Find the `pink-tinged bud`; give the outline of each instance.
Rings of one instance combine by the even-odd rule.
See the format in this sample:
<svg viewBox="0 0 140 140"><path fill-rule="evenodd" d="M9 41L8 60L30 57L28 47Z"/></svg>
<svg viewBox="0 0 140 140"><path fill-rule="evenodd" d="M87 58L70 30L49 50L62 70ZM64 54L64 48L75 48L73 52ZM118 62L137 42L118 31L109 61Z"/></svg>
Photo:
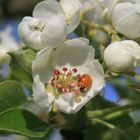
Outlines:
<svg viewBox="0 0 140 140"><path fill-rule="evenodd" d="M59 74L59 70L58 69L54 69L54 71L53 71L55 75L58 75Z"/></svg>
<svg viewBox="0 0 140 140"><path fill-rule="evenodd" d="M74 68L71 70L75 73L78 71L76 70L78 69Z"/></svg>
<svg viewBox="0 0 140 140"><path fill-rule="evenodd" d="M63 70L64 72L68 70L68 68L64 67L63 66Z"/></svg>

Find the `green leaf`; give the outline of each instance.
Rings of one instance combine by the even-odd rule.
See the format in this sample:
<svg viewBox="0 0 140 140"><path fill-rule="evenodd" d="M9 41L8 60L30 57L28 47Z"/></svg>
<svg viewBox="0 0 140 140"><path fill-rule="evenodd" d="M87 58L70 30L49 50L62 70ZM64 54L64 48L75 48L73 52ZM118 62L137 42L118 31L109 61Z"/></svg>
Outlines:
<svg viewBox="0 0 140 140"><path fill-rule="evenodd" d="M24 91L21 86L21 85L14 81L8 80L9 81L5 81L1 83L0 84L0 112L1 112L9 108L16 107L22 104L26 101L26 97L24 93Z"/></svg>
<svg viewBox="0 0 140 140"><path fill-rule="evenodd" d="M138 140L139 137L140 139L140 122L137 123L129 128L126 129L125 132L135 139Z"/></svg>
<svg viewBox="0 0 140 140"><path fill-rule="evenodd" d="M10 62L10 66L11 74L9 78L12 79L16 80L22 83L30 89L32 88L32 74L26 71L25 68L24 69L22 65L21 67L21 63L19 57L18 58L17 54L10 54L11 58L12 58Z"/></svg>
<svg viewBox="0 0 140 140"><path fill-rule="evenodd" d="M11 55L12 61L11 63L14 63L14 66L16 64L17 66L17 64L21 66L23 70L24 69L27 73L31 73L32 65L32 63L36 56L36 52L34 50L30 49L24 49L26 50L21 50L17 52L19 53L9 53L10 57Z"/></svg>
<svg viewBox="0 0 140 140"><path fill-rule="evenodd" d="M35 58L36 54L32 49L25 49L27 50L22 50L16 54L17 58L18 61L22 68L27 72L31 73L32 66L32 62Z"/></svg>
<svg viewBox="0 0 140 140"><path fill-rule="evenodd" d="M41 120L36 116L30 112L26 110L13 108L7 111L1 113L0 116L0 130L3 132L17 133L18 134L27 136L32 137L42 137L48 133L51 127L46 123Z"/></svg>

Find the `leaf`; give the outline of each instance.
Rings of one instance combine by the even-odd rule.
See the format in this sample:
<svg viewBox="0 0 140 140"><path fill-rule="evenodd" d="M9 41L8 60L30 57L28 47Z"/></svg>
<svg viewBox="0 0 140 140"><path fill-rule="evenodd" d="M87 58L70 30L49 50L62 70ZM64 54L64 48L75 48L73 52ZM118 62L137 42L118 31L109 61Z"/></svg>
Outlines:
<svg viewBox="0 0 140 140"><path fill-rule="evenodd" d="M18 134L27 136L32 137L42 137L48 133L51 127L46 123L41 120L36 116L32 113L28 111L22 109L18 109L14 108L7 111L1 113L0 116L0 130L3 132L17 133Z"/></svg>
<svg viewBox="0 0 140 140"><path fill-rule="evenodd" d="M10 62L11 77L10 78L18 81L21 82L30 89L32 88L32 74L24 70L26 69L21 66L21 61L20 63L19 59L16 54L10 54L11 58L12 58Z"/></svg>
<svg viewBox="0 0 140 140"><path fill-rule="evenodd" d="M32 62L35 58L36 54L32 49L25 49L27 50L22 50L16 54L17 58L18 61L22 68L27 72L31 73L32 66Z"/></svg>
<svg viewBox="0 0 140 140"><path fill-rule="evenodd" d="M129 128L126 129L125 132L135 139L138 140L139 137L140 139L140 122L137 123Z"/></svg>
<svg viewBox="0 0 140 140"><path fill-rule="evenodd" d="M0 112L1 112L9 108L16 107L22 104L26 101L26 97L24 93L24 91L20 85L19 83L18 85L18 83L14 81L8 80L9 81L5 81L1 83L0 84Z"/></svg>

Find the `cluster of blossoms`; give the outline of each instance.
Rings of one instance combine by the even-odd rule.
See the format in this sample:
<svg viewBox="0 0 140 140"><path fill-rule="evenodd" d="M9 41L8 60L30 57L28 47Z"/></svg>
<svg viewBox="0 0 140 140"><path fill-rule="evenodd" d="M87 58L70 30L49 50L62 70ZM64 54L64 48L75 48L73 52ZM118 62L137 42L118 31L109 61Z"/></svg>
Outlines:
<svg viewBox="0 0 140 140"><path fill-rule="evenodd" d="M80 109L93 97L104 87L104 73L99 61L94 59L94 48L89 45L88 39L80 38L68 40L67 37L68 34L74 31L75 28L79 25L80 21L80 13L82 6L81 2L78 0L62 0L58 2L54 0L46 0L39 3L34 9L33 13L33 17L24 17L18 27L19 33L24 43L28 46L32 47L33 49L40 50L33 63L32 69L33 73L33 81L34 79L33 88L33 97L36 103L42 107L49 111L54 107L65 113L74 113Z"/></svg>
<svg viewBox="0 0 140 140"><path fill-rule="evenodd" d="M136 39L140 37L140 26L139 22L132 22L135 20L140 21L140 5L136 1L135 3L122 1L116 0L113 1L109 0L61 0L58 2L55 0L44 0L35 6L32 17L24 17L18 27L20 37L25 45L35 50L39 51L32 65L33 81L33 97L35 102L49 112L55 107L59 110L66 113L74 113L82 108L87 102L101 91L105 84L103 68L95 57L95 49L89 44L89 40L85 38L68 39L68 34L73 32L83 20L83 23L88 23L89 26L92 25L92 35L96 41L104 44L108 36L101 32L100 28L95 30L96 27L100 24L105 31L107 25L108 33L113 30L111 33L119 33L130 39ZM131 71L140 65L140 45L131 40L125 40L123 41L116 41L111 43L104 51L104 59L110 71L119 73L126 71ZM109 28L107 21L110 23Z"/></svg>

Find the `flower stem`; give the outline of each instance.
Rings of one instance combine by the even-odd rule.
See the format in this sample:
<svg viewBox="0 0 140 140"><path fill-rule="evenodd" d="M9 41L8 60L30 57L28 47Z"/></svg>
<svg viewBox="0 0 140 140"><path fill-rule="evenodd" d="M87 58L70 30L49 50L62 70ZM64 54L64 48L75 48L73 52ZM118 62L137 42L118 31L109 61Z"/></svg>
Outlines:
<svg viewBox="0 0 140 140"><path fill-rule="evenodd" d="M128 140L132 140L133 139L120 129L118 128L114 125L102 120L95 118L92 120L92 123L98 123L103 125L107 127L112 130L116 131L122 135L123 137L124 138Z"/></svg>
<svg viewBox="0 0 140 140"><path fill-rule="evenodd" d="M119 106L112 108L102 110L90 111L87 112L88 117L92 118L96 118L96 117L100 118L98 117L105 119L110 119L120 116L124 114L126 114L130 112L139 108L140 108L140 101L133 103L127 105Z"/></svg>

